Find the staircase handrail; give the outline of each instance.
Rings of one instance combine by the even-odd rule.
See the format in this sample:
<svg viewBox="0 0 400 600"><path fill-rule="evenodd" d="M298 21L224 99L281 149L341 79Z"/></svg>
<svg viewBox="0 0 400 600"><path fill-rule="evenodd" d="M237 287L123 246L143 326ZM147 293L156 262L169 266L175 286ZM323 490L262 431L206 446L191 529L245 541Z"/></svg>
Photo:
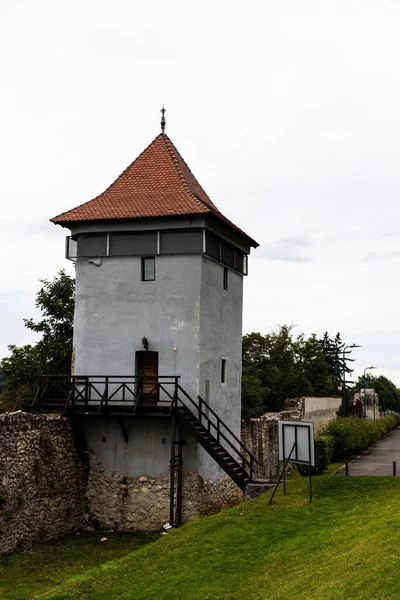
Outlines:
<svg viewBox="0 0 400 600"><path fill-rule="evenodd" d="M257 458L254 455L243 443L230 429L225 423L206 401L202 397L198 395L198 398L201 402L201 404L206 406L206 407L219 421L233 438L244 450L255 462L258 462Z"/></svg>
<svg viewBox="0 0 400 600"><path fill-rule="evenodd" d="M203 416L206 420L217 432L218 436L221 436L234 451L250 469L250 473L252 473L254 462L258 462L256 458L220 418L210 406L202 399L202 404L204 404L217 419L217 426L202 409L200 405L195 402L179 384L177 384L177 390L183 393L185 397L189 400L198 411L199 415ZM238 449L220 429L219 425L222 425L227 431L239 444L242 451ZM178 397L177 393L175 401L176 406L178 399L184 407L185 405L182 400ZM243 451L248 454L249 458L244 454L241 452Z"/></svg>

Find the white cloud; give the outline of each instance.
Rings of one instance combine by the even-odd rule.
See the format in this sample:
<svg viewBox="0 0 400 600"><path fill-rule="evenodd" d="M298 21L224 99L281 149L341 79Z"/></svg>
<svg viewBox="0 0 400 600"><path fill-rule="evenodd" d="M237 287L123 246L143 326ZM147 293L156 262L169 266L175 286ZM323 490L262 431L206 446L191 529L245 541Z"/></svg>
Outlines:
<svg viewBox="0 0 400 600"><path fill-rule="evenodd" d="M48 223L49 218L91 198L106 188L158 133L161 104L167 106L167 131L218 208L263 245L250 260L250 274L245 283L244 329L266 331L278 323L296 322L305 333L339 330L349 343L362 341L363 348L357 351L356 366L359 371L372 362L379 364L400 383L400 360L395 342L398 327L399 195L400 84L398 66L400 5L386 0L341 0L331 3L314 0L278 2L205 2L195 5L176 0L168 4L155 0L139 5L125 0L58 3L45 0L1 2L0 38L2 93L0 156L1 250L1 302L0 355L9 343L22 343L27 339L21 318L33 315L38 279L53 277L60 268L72 268L63 258L65 231Z"/></svg>

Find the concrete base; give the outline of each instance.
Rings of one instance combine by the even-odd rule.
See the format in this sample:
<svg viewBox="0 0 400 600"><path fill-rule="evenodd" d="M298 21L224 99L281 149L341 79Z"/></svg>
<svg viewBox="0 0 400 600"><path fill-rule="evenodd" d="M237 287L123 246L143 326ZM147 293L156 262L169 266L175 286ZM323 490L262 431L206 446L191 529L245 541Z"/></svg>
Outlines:
<svg viewBox="0 0 400 600"><path fill-rule="evenodd" d="M269 480L260 480L249 484L246 486L245 495L245 500L251 500L260 496L269 490L276 486L276 482Z"/></svg>

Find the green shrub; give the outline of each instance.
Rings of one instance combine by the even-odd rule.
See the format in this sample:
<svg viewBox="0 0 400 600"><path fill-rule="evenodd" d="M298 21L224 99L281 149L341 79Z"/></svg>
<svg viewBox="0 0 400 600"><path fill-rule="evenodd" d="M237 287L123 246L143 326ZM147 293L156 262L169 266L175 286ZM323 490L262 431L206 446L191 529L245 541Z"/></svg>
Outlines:
<svg viewBox="0 0 400 600"><path fill-rule="evenodd" d="M395 416L391 415L382 419L374 420L367 420L357 417L343 417L329 423L323 432L333 437L333 460L341 460L363 451L375 444L397 426L398 420Z"/></svg>
<svg viewBox="0 0 400 600"><path fill-rule="evenodd" d="M353 417L342 417L330 422L323 432L333 437L333 460L339 460L342 456L346 457L352 453L353 443L353 439L354 437L351 425L357 419Z"/></svg>
<svg viewBox="0 0 400 600"><path fill-rule="evenodd" d="M312 468L312 475L320 475L327 469L332 459L334 446L334 440L333 436L325 434L316 435L314 447L315 449L315 467ZM308 475L308 467L306 466L299 465L298 470L302 476Z"/></svg>
<svg viewBox="0 0 400 600"><path fill-rule="evenodd" d="M331 435L323 434L316 437L315 444L315 468L316 474L321 474L327 469L329 465L332 460L334 447L334 439Z"/></svg>

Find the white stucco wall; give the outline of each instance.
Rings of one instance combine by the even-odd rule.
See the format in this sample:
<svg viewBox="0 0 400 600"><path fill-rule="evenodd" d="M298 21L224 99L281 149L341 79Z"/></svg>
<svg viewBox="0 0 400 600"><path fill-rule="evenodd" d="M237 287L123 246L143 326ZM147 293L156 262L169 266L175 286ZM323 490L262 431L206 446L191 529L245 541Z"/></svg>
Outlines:
<svg viewBox="0 0 400 600"><path fill-rule="evenodd" d="M168 476L170 469L169 465L171 437L171 423L169 419L158 418L154 419L124 418L124 427L128 437L128 443L124 438L118 417L88 417L85 423L85 436L87 448L101 459L102 464L111 471L122 473L128 477L138 477L145 475L152 477L159 477ZM183 448L183 462L186 470L195 472L197 463L197 444L188 433L184 433L186 442Z"/></svg>
<svg viewBox="0 0 400 600"><path fill-rule="evenodd" d="M228 290L223 290L223 272L224 268L221 264L203 257L202 268L202 280L200 306L200 357L199 386L200 394L210 405L240 440L241 398L242 316L243 277L232 270L228 270ZM199 472L203 477L213 479L218 477L221 473L219 467L205 451L201 450L199 454L198 464ZM221 364L223 357L226 361L226 378L225 383L221 383ZM209 399L206 398L206 380L209 381ZM227 447L228 451L232 452L232 448Z"/></svg>
<svg viewBox="0 0 400 600"><path fill-rule="evenodd" d="M201 283L201 255L181 256L156 256L156 280L141 282L141 257L105 257L99 267L85 259L77 260L76 301L74 328L75 375L135 375L135 352L144 350L141 341L144 335L149 343L149 349L159 352L159 375L182 375L182 383L191 395L196 395L197 387L199 303Z"/></svg>
<svg viewBox="0 0 400 600"><path fill-rule="evenodd" d="M240 438L240 398L242 319L242 276L229 269L227 290L223 290L223 265L201 255L157 255L155 259L156 281L141 281L141 257L107 257L93 261L78 258L76 272L76 300L74 333L75 375L135 375L135 352L143 350L141 339L145 336L149 343L149 349L158 352L159 375L179 375L181 385L195 401L199 393L236 434ZM130 441L126 445L117 420L88 419L86 426L86 441L109 469L122 472L132 477L145 474L155 477L167 474L169 468L170 434L165 423L135 420L129 423ZM211 457L186 436L189 440L184 449L185 468L194 469L197 455L197 470L203 478L216 480L222 472ZM221 383L221 358L226 358L226 383ZM206 380L209 390L206 394Z"/></svg>
<svg viewBox="0 0 400 600"><path fill-rule="evenodd" d="M77 260L76 299L74 330L75 375L135 375L135 352L144 350L141 341L144 335L149 341L149 349L159 352L159 375L182 375L181 384L195 399L197 390L199 302L201 281L201 256L156 256L156 281L141 282L141 257L111 257L103 258L99 267L85 259ZM168 475L169 470L171 424L160 419L151 422L148 418L144 423L138 419L125 419L130 441L125 443L120 426L117 419L92 419L86 421L85 434L87 444L110 470L119 471L131 477L146 475L153 477ZM196 470L197 445L187 435L188 441L184 448L184 463L188 469Z"/></svg>

